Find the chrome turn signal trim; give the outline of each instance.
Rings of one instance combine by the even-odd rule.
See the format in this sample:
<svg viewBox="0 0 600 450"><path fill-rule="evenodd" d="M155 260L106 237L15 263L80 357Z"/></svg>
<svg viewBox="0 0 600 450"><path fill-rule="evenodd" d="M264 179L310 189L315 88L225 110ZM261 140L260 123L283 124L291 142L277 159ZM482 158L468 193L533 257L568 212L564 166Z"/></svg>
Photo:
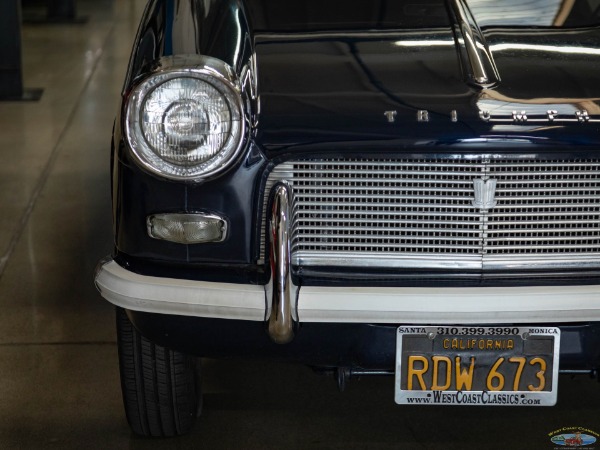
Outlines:
<svg viewBox="0 0 600 450"><path fill-rule="evenodd" d="M270 281L265 287L268 309L267 314L268 334L273 341L280 344L290 343L294 336L294 330L298 320L297 304L298 288L294 284L291 277L291 238L292 206L291 189L284 183L280 183L273 188L271 201L269 231L271 276Z"/></svg>
<svg viewBox="0 0 600 450"><path fill-rule="evenodd" d="M193 244L223 242L227 236L227 221L222 217L213 214L195 213L190 214L186 213L177 213L173 214L158 214L147 216L147 227L148 235L153 238L181 244Z"/></svg>

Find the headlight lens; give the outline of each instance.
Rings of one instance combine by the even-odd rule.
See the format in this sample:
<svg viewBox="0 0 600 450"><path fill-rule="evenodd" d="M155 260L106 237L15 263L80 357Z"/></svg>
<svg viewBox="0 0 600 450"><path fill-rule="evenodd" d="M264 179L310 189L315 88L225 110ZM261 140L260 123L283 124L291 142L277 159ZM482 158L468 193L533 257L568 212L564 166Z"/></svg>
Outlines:
<svg viewBox="0 0 600 450"><path fill-rule="evenodd" d="M171 179L200 181L225 169L238 154L244 133L244 126L241 97L233 82L216 70L209 68L165 71L151 76L134 89L127 108L127 136L133 153L141 164L150 171Z"/></svg>

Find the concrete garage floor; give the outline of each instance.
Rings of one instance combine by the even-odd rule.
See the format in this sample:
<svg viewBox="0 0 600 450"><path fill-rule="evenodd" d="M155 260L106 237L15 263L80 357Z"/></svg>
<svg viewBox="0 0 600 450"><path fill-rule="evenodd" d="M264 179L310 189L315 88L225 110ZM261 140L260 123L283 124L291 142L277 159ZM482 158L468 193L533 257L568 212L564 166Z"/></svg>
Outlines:
<svg viewBox="0 0 600 450"><path fill-rule="evenodd" d="M305 367L250 361L204 361L204 414L192 435L177 439L152 441L135 438L128 429L121 404L113 310L96 292L91 279L97 260L111 251L109 180L109 139L114 115L134 33L144 4L142 0L79 0L78 11L90 19L83 25L26 25L23 29L24 80L26 87L44 87L43 99L36 103L0 103L0 358L0 450L13 449L494 449L551 449L548 433L566 427L579 426L600 432L600 384L588 378L560 377L558 406L551 408L481 407L400 407L393 404L393 378L370 378L351 382L345 394L338 393L332 379L317 375Z"/></svg>

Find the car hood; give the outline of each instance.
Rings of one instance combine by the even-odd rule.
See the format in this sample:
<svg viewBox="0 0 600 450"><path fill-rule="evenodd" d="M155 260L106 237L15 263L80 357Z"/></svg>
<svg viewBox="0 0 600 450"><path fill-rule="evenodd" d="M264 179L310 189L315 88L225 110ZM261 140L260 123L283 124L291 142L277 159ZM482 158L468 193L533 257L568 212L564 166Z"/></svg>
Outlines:
<svg viewBox="0 0 600 450"><path fill-rule="evenodd" d="M565 2L531 2L538 12L523 11L520 16L506 17L512 2L498 6L493 2L471 1L466 25L453 8L455 4L466 6L465 2L430 1L424 6L414 2L398 2L395 7L383 8L388 2L364 1L357 9L342 8L336 12L334 2L318 9L314 0L304 0L286 8L250 1L246 5L252 23L259 97L255 139L268 153L333 148L379 149L499 143L504 146L521 148L532 144L554 146L597 144L600 129L600 86L595 79L600 68L600 31L594 23L595 16L564 8ZM470 29L482 40L477 44L487 62L492 81L479 83L473 79L474 62L464 47Z"/></svg>

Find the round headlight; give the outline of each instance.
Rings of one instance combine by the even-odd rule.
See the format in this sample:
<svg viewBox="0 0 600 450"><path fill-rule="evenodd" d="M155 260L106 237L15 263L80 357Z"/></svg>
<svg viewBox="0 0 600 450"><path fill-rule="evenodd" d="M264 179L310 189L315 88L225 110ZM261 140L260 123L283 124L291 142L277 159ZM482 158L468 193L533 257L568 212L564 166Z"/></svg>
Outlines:
<svg viewBox="0 0 600 450"><path fill-rule="evenodd" d="M157 174L171 179L200 181L225 169L236 157L240 149L244 132L244 125L241 96L234 82L218 71L208 67L202 68L169 70L152 75L134 89L127 106L126 120L127 136L132 152L143 167Z"/></svg>

